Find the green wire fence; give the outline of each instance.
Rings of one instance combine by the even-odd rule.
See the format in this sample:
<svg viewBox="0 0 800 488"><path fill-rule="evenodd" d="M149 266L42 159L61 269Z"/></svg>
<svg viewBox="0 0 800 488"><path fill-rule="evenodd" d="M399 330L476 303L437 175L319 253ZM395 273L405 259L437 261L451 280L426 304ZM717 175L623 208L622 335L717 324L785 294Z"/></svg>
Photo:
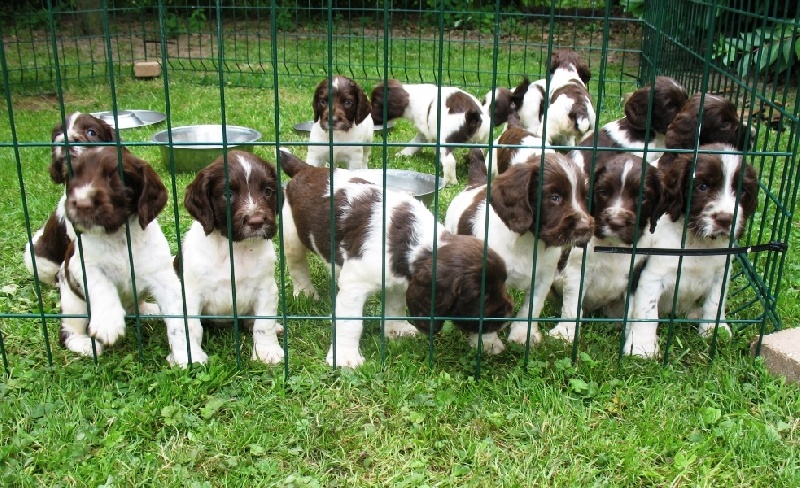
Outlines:
<svg viewBox="0 0 800 488"><path fill-rule="evenodd" d="M215 123L233 125L243 119L263 133L255 148L275 163L278 146L301 152L308 142L291 129L306 116L315 84L338 73L352 78L367 90L389 79L459 87L479 97L499 86L514 88L525 75L533 80L545 77L551 51L566 47L574 49L589 63L593 77L588 87L598 114L597 127L621 116L625 95L663 75L672 76L693 93L720 94L734 101L742 118L753 130L752 145L744 157L759 171L759 208L739 246L789 242L798 189L798 154L800 127L797 101L800 70L800 11L791 1L743 1L694 0L631 2L627 5L589 0L494 2L410 1L247 1L114 0L34 1L23 2L0 17L0 56L7 123L0 130L0 160L12 178L3 206L16 209L10 247L21 248L46 218L62 191L46 181L50 129L72 111L120 110L131 103L140 82L141 103L167 114L163 128L118 133L131 152L155 155L158 147L149 137L153 131L201 121L185 119L185 107L200 98L211 98L201 113L189 111L193 119L205 115ZM787 269L787 248L776 245L764 251L736 255L729 294L728 322L761 336L782 327L778 306ZM52 364L53 332L61 315L53 308L54 293L28 276L20 260L8 264L7 280L25 301L0 310L0 353L6 371L36 346ZM292 321L335 321L333 269L317 269L331 297L330 314L310 314L293 304L283 263L281 238L276 238L279 257L276 278L282 296L278 319L284 323L285 373L297 336ZM188 224L178 198L189 180L168 164L160 167L151 160L170 190L171 212L161 213L161 224L177 252ZM402 164L392 154L406 142L389 131L375 137L371 166L387 168ZM157 61L162 73L156 80L132 81L135 63ZM431 210L441 219L453 191L436 193ZM29 344L15 336L36 322L41 338ZM527 319L546 325L558 323L558 313ZM138 358L143 356L142 322L136 315ZM241 362L239 325L234 326L236 361ZM428 338L427 360L433 363L436 352L433 335ZM386 318L382 295L372 319ZM671 334L681 319L664 318ZM386 360L386 343L380 339L380 360ZM582 343L575 340L571 357L575 359ZM483 357L478 351L476 367L479 374ZM606 322L588 316L581 323ZM250 318L234 312L232 319ZM491 141L503 130L494 128ZM533 351L525 348L524 363Z"/></svg>

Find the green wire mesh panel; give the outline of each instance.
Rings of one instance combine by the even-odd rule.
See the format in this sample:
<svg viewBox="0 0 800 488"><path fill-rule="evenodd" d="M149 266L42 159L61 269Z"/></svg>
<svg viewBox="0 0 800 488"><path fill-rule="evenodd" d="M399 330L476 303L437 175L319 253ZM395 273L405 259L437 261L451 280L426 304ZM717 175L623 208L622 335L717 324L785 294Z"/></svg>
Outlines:
<svg viewBox="0 0 800 488"><path fill-rule="evenodd" d="M3 206L19 228L6 247L14 298L0 313L0 346L5 368L21 357L44 351L51 362L58 328L58 293L28 277L17 253L50 213L62 193L47 178L51 128L70 113L143 108L166 113L164 125L120 131L126 147L155 166L170 191L169 207L159 218L175 253L192 220L182 208L182 195L193 175L176 172L171 150L165 157L151 138L156 130L202 123L255 127L263 136L253 147L264 158L275 163L278 145L303 156L308 135L295 132L293 125L311 119L311 98L318 81L340 73L355 79L367 92L388 78L459 87L479 97L497 87L514 87L527 75L532 81L546 76L550 53L559 48L572 48L587 62L593 75L589 87L600 125L622 117L625 95L663 75L673 76L691 92L723 95L736 103L741 117L753 130L748 158L760 175L759 209L740 244L789 243L797 189L798 109L796 104L800 29L796 4L786 1L765 2L664 1L630 2L627 13L619 4L584 0L498 2L406 1L386 2L354 1L309 2L256 0L251 2L146 0L76 0L72 2L25 2L4 14L0 28L5 114L8 123L0 127L0 159L8 172ZM776 249L737 257L728 308L729 322L760 335L781 327L779 304L787 270L787 252ZM296 323L329 324L335 284L328 278L330 268L320 262L313 265L322 308L292 297L284 267L276 269L287 350L309 348L309 357L324 357L325 337L312 347ZM438 170L430 154L406 160L393 155L415 133L409 125L399 124L392 131L375 138L370 167L398 167L433 173ZM442 221L448 204L466 181L466 169L461 167L462 186L439 191L431 209ZM133 79L134 65L149 61L160 64L160 77L146 80ZM158 328L137 318L137 339L129 340L140 358L149 354L141 335ZM369 301L370 320L386 317L382 296ZM539 319L544 329L558 322L557 307L550 305ZM240 331L238 325L227 346L240 362ZM386 358L389 346L380 338L374 357ZM427 348L430 360L439 352L432 337ZM571 353L574 360L581 344L577 341ZM280 265L282 261L281 239L277 240Z"/></svg>

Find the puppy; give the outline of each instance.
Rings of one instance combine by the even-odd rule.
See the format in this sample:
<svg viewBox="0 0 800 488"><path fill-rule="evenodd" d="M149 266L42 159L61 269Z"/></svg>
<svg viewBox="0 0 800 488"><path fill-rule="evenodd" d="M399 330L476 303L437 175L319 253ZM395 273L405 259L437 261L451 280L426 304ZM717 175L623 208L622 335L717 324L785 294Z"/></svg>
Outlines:
<svg viewBox="0 0 800 488"><path fill-rule="evenodd" d="M506 321L488 320L479 328L480 322L471 319L480 317L499 319L510 317L514 306L505 289L506 269L501 259L491 251L485 257L482 241L470 237L449 234L423 203L403 193L386 191L344 170L335 170L332 185L328 170L313 168L287 152L281 151L281 166L291 179L286 188L286 203L282 209L285 255L296 296L301 293L316 297L305 255L310 251L335 264L338 289L335 302L335 340L327 355L327 364L355 368L365 362L359 350L364 304L368 297L383 288L385 292L386 332L391 338L429 330L430 316L451 317L457 327L472 333L472 344L478 344L478 331L482 331L484 345L490 353L498 340L496 333ZM331 257L331 197L335 219L335 255ZM406 315L404 301L414 325L399 318ZM434 332L441 328L443 319L433 320ZM435 285L435 302L431 303L434 281ZM481 301L482 283L485 297ZM385 272L379 263L385 263Z"/></svg>
<svg viewBox="0 0 800 488"><path fill-rule="evenodd" d="M548 333L563 340L572 341L576 332L576 318L580 306L584 314L603 309L606 317L623 317L625 301L631 279L631 254L594 253L596 246L632 247L635 241L640 248L652 247L649 240L657 222L665 210L660 170L629 153L618 153L595 166L591 211L595 223L594 235L584 249L574 248L567 251L568 255L564 266L557 273L553 286L554 291L562 297L562 320ZM646 256L637 253L633 262L634 275L645 263Z"/></svg>
<svg viewBox="0 0 800 488"><path fill-rule="evenodd" d="M276 322L278 291L274 276L276 256L272 240L277 231L278 193L277 173L273 166L252 153L240 151L229 151L227 157L228 186L226 187L225 160L222 156L199 172L186 190L184 205L194 221L182 244L182 269L187 315L234 315L232 290L235 285L236 311L238 315L256 315L253 325L253 359L269 363L279 363L283 358L284 352L276 337L279 326ZM203 329L199 318L189 318L188 323L188 346L192 362L207 363L207 356L201 347ZM171 344L170 364L188 365L186 335L180 333ZM230 243L228 224L228 204L230 208ZM231 283L231 260L235 276ZM180 264L177 256L174 264Z"/></svg>
<svg viewBox="0 0 800 488"><path fill-rule="evenodd" d="M664 144L666 149L678 149L693 150L696 146L697 129L700 125L699 145L718 143L730 145L741 151L745 149L749 141L751 145L754 141L754 135L749 128L740 121L736 106L728 99L717 95L697 93L691 96L679 113L669 125L666 132ZM658 160L657 165L663 169L670 165L678 156L679 152L667 152ZM702 123L700 119L700 113L702 99Z"/></svg>
<svg viewBox="0 0 800 488"><path fill-rule="evenodd" d="M756 211L758 186L757 174L751 166L745 164L740 155L698 153L693 174L692 169L693 154L679 154L669 166L663 169L664 188L667 207L652 236L653 247L695 249L726 248L743 234L746 220ZM684 256L680 262L680 282L676 286L680 257L651 255L642 270L633 298L633 319L654 320L649 322L629 322L626 332L625 353L645 357L655 357L660 352L655 319L673 313L704 321L699 324L699 334L706 336L713 333L718 314L720 329L731 331L725 322L725 305L729 276L725 269L730 256ZM700 150L735 151L735 147L723 144L702 145ZM681 245L685 226L687 230L685 245ZM677 308L673 310L673 300L677 292ZM687 209L687 197L691 198Z"/></svg>
<svg viewBox="0 0 800 488"><path fill-rule="evenodd" d="M53 143L49 170L51 178L57 185L66 183L68 169L67 156L72 161L89 148L86 144L115 142L114 131L107 123L89 114L76 112L66 116L65 125L59 123L53 128L51 139ZM69 234L74 235L74 231L68 232L67 228L70 224L66 219L64 204L66 199L64 194L42 228L35 232L30 242L25 244L24 259L26 267L32 276L34 275L34 261L39 281L53 286L71 240ZM69 144L69 150L64 145L65 141Z"/></svg>
<svg viewBox="0 0 800 488"><path fill-rule="evenodd" d="M70 224L69 231L80 233L80 247L76 241L68 248L59 275L62 312L67 315L89 315L89 319L82 317L62 318L60 340L69 349L82 355L92 355L91 338L96 338L96 354L125 335L125 309L131 309L135 298L153 297L165 315L182 316L182 303L179 280L173 271L169 245L155 218L167 203L167 190L151 166L123 148L109 146L87 149L72 160L72 173L66 183L65 215ZM184 329L182 318L166 318L168 337L171 343ZM71 233L70 238L75 241L76 235Z"/></svg>
<svg viewBox="0 0 800 488"><path fill-rule="evenodd" d="M467 143L487 143L490 130L490 116L483 109L479 101L474 96L454 87L439 87L433 84L404 84L397 80L391 79L386 84L386 98L384 98L384 83L377 85L372 92L372 116L376 124L383 125L385 109L387 122L402 117L412 121L418 132L411 144L427 143L437 142L437 137L441 137L444 144ZM457 184L456 167L456 160L453 154L453 147L442 145L439 149L445 184ZM419 151L420 146L410 146L397 153L402 156L410 156ZM437 118L441 111L441 121ZM441 89L441 99L438 98Z"/></svg>
<svg viewBox="0 0 800 488"><path fill-rule="evenodd" d="M577 141L581 140L586 133L594 127L596 117L586 84L590 79L590 72L588 67L575 51L569 50L560 50L552 54L548 97L549 105L545 108L544 121L537 128L529 128L533 134L546 140L551 144L558 145L574 146ZM535 82L543 87L547 85L545 79Z"/></svg>
<svg viewBox="0 0 800 488"><path fill-rule="evenodd" d="M524 303L517 314L518 321L513 323L508 337L509 341L525 344L528 339L528 317L539 317L555 275L557 264L564 248L587 244L593 232L594 221L587 211L585 177L582 168L565 156L555 153L545 154L543 169L540 156L534 156L526 163L511 166L492 181L489 200L487 204L487 180L482 153L474 148L470 154L470 183L466 190L456 196L447 210L445 224L450 232L487 239L489 248L496 252L504 262L508 272L506 286L525 291ZM530 340L535 343L541 339L537 324L534 320L531 324Z"/></svg>
<svg viewBox="0 0 800 488"><path fill-rule="evenodd" d="M619 148L619 151L593 151L595 137L590 133L579 144L583 149L572 150L569 155L573 160L583 165L586 171L590 172L592 158L594 155L596 167L604 161L615 157L618 152L625 151L645 160L651 164L664 154L659 150L665 147L665 135L669 126L689 99L685 88L672 78L659 75L652 86L648 85L637 90L629 97L624 106L625 117L604 125L597 135L597 148ZM652 95L652 108L650 106ZM649 121L649 133L647 129Z"/></svg>
<svg viewBox="0 0 800 488"><path fill-rule="evenodd" d="M374 125L371 115L371 105L364 90L352 79L338 75L333 77L330 90L327 78L322 80L316 88L313 100L314 123L310 132L310 142L321 144L309 146L307 160L309 164L319 167L329 162L330 154L330 129L329 123L332 116L333 142L333 157L335 163L342 162L347 163L349 169L367 168L371 149L369 143L373 141ZM332 90L332 107L328 104Z"/></svg>
<svg viewBox="0 0 800 488"><path fill-rule="evenodd" d="M517 113L512 111L507 117L507 128L495 142L495 146L501 146L492 148L492 160L491 169L489 160L485 161L487 171L491 170L493 176L506 171L511 165L525 163L533 156L539 155L543 152L555 152L550 148L545 146L545 142L540 138L534 135L523 127Z"/></svg>
<svg viewBox="0 0 800 488"><path fill-rule="evenodd" d="M491 108L494 114L495 126L507 122L512 112L516 112L522 127L531 132L539 130L545 109L546 92L545 79L532 83L526 75L518 86L512 90L505 88L498 88L495 93L495 104L491 106L491 92L487 93L484 100L484 108L488 113Z"/></svg>
<svg viewBox="0 0 800 488"><path fill-rule="evenodd" d="M492 115L493 124L496 127L507 123L510 113L519 113L519 109L523 106L525 92L530 82L526 76L521 85L513 90L503 87L497 87L494 91L490 91L485 94L483 102L483 111ZM520 88L524 84L524 89Z"/></svg>

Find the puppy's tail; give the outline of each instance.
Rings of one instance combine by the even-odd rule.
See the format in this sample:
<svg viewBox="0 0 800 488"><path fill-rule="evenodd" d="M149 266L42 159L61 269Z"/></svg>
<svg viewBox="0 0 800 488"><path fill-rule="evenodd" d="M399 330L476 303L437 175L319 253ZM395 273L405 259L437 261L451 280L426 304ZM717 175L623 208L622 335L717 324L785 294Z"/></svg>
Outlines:
<svg viewBox="0 0 800 488"><path fill-rule="evenodd" d="M280 150L280 164L282 169L289 177L293 177L304 169L313 167L286 150Z"/></svg>
<svg viewBox="0 0 800 488"><path fill-rule="evenodd" d="M473 187L482 185L487 183L488 181L484 155L481 149L478 148L474 148L470 150L468 157L468 187Z"/></svg>

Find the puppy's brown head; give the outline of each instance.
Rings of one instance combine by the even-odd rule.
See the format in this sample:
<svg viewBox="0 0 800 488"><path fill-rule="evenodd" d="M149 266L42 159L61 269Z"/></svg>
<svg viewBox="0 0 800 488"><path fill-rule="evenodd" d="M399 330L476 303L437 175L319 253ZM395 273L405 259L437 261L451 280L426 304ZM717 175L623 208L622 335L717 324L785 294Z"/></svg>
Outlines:
<svg viewBox="0 0 800 488"><path fill-rule="evenodd" d="M586 204L587 198L586 177L581 167L566 156L556 153L547 153L544 158L544 167L541 168L541 155L532 156L526 163L511 166L494 180L491 190L491 206L508 228L520 235L531 231L548 246L586 245L594 231L594 220L588 213Z"/></svg>
<svg viewBox="0 0 800 488"><path fill-rule="evenodd" d="M113 233L123 226L130 216L137 215L142 230L166 207L167 191L160 178L148 163L138 158L125 149L111 146L86 149L72 163L73 173L66 186L66 211L67 217L78 231L102 230L107 233Z"/></svg>
<svg viewBox="0 0 800 488"><path fill-rule="evenodd" d="M453 317L454 324L462 330L478 332L478 321L458 320L458 318L477 318L482 316L486 318L510 318L513 313L513 303L507 293L505 285L507 274L505 263L495 252L488 248L484 259L484 242L472 236L444 234L436 254L435 295L435 307L431 307L433 272L433 255L430 251L415 261L413 271L406 294L406 301L410 317L430 317L432 309L437 317ZM492 321L483 323L483 332L487 333L499 330L506 325L506 321ZM420 331L428 332L431 320L421 318L412 322ZM445 320L434 320L434 332L439 332ZM481 300L481 287L485 275L484 300Z"/></svg>
<svg viewBox="0 0 800 488"><path fill-rule="evenodd" d="M588 84L591 78L591 72L588 66L575 51L568 49L561 49L554 52L551 56L550 74L552 74L558 69L562 69L575 72L584 84Z"/></svg>
<svg viewBox="0 0 800 488"><path fill-rule="evenodd" d="M699 124L700 128L699 141L700 145L717 143L728 144L741 151L745 149L746 137L750 131L741 124L736 107L729 99L716 95L698 93L690 97L680 112L670 124L666 132L665 141L665 147L671 149L693 149L695 145L695 140ZM674 160L677 153L666 152L659 161L659 166L662 170ZM700 116L701 98L702 100L702 123L700 123Z"/></svg>
<svg viewBox="0 0 800 488"><path fill-rule="evenodd" d="M594 175L593 202L591 212L595 220L595 236L601 239L615 237L625 244L632 245L635 239L642 235L649 221L651 230L655 228L656 223L665 210L665 205L659 170L655 167L644 162L641 158L625 153L619 153L597 165ZM636 224L637 212L640 212L638 227ZM644 170L644 181L641 180Z"/></svg>
<svg viewBox="0 0 800 488"><path fill-rule="evenodd" d="M56 183L61 184L66 183L68 170L67 163L67 153L68 151L71 161L87 149L86 143L111 142L115 140L114 131L107 123L89 114L76 112L67 116L64 123L59 122L52 131L51 140L54 144L52 148L52 156L49 171L52 180ZM69 150L67 151L65 142L69 142Z"/></svg>
<svg viewBox="0 0 800 488"><path fill-rule="evenodd" d="M663 173L665 196L668 205L666 212L672 220L676 221L687 213L687 198L691 198L688 208L688 226L691 233L704 238L728 237L733 227L735 239L740 238L744 231L744 222L755 212L757 205L758 179L756 171L749 165L744 165L741 155L721 153L717 154L698 153L693 174L692 171L692 154L680 154ZM720 144L701 146L700 150L719 151L736 151L733 146Z"/></svg>
<svg viewBox="0 0 800 488"><path fill-rule="evenodd" d="M669 125L679 113L688 99L688 95L684 87L672 78L664 76L657 76L654 85L648 85L635 91L625 103L625 115L631 127L641 131L646 130L648 118L648 109L650 113L651 130L660 133L665 133ZM649 109L652 94L652 109Z"/></svg>
<svg viewBox="0 0 800 488"><path fill-rule="evenodd" d="M224 236L228 236L228 204L230 204L230 238L235 241L248 239L271 239L277 231L276 218L278 211L278 187L276 170L272 165L252 153L241 151L229 151L227 157L227 172L228 184L226 188L225 160L223 155L200 171L186 190L184 204L190 215L202 225L206 235L215 231Z"/></svg>
<svg viewBox="0 0 800 488"><path fill-rule="evenodd" d="M513 91L507 88L501 87L495 88L494 93L491 91L484 96L483 104L484 110L492 115L494 126L499 126L509 121L509 117L517 112L521 106L524 99L524 95L527 91L530 82L526 76L522 83L517 87ZM494 94L494 101L492 104L492 97Z"/></svg>
<svg viewBox="0 0 800 488"><path fill-rule="evenodd" d="M339 75L332 77L331 84L332 90L329 89L329 79L323 79L316 88L312 104L314 112L314 122L318 122L323 130L329 130L329 120L332 115L333 130L348 131L353 127L360 124L370 115L371 105L364 90L353 80L344 76ZM329 98L332 98L332 105L329 106Z"/></svg>
<svg viewBox="0 0 800 488"><path fill-rule="evenodd" d="M390 121L397 118L402 117L409 104L410 95L405 89L400 81L393 79L389 79L385 87L383 83L378 84L373 90L371 95L372 117L375 124L381 126L384 122L384 106L386 106L386 121ZM386 96L384 100L384 90L386 90Z"/></svg>

